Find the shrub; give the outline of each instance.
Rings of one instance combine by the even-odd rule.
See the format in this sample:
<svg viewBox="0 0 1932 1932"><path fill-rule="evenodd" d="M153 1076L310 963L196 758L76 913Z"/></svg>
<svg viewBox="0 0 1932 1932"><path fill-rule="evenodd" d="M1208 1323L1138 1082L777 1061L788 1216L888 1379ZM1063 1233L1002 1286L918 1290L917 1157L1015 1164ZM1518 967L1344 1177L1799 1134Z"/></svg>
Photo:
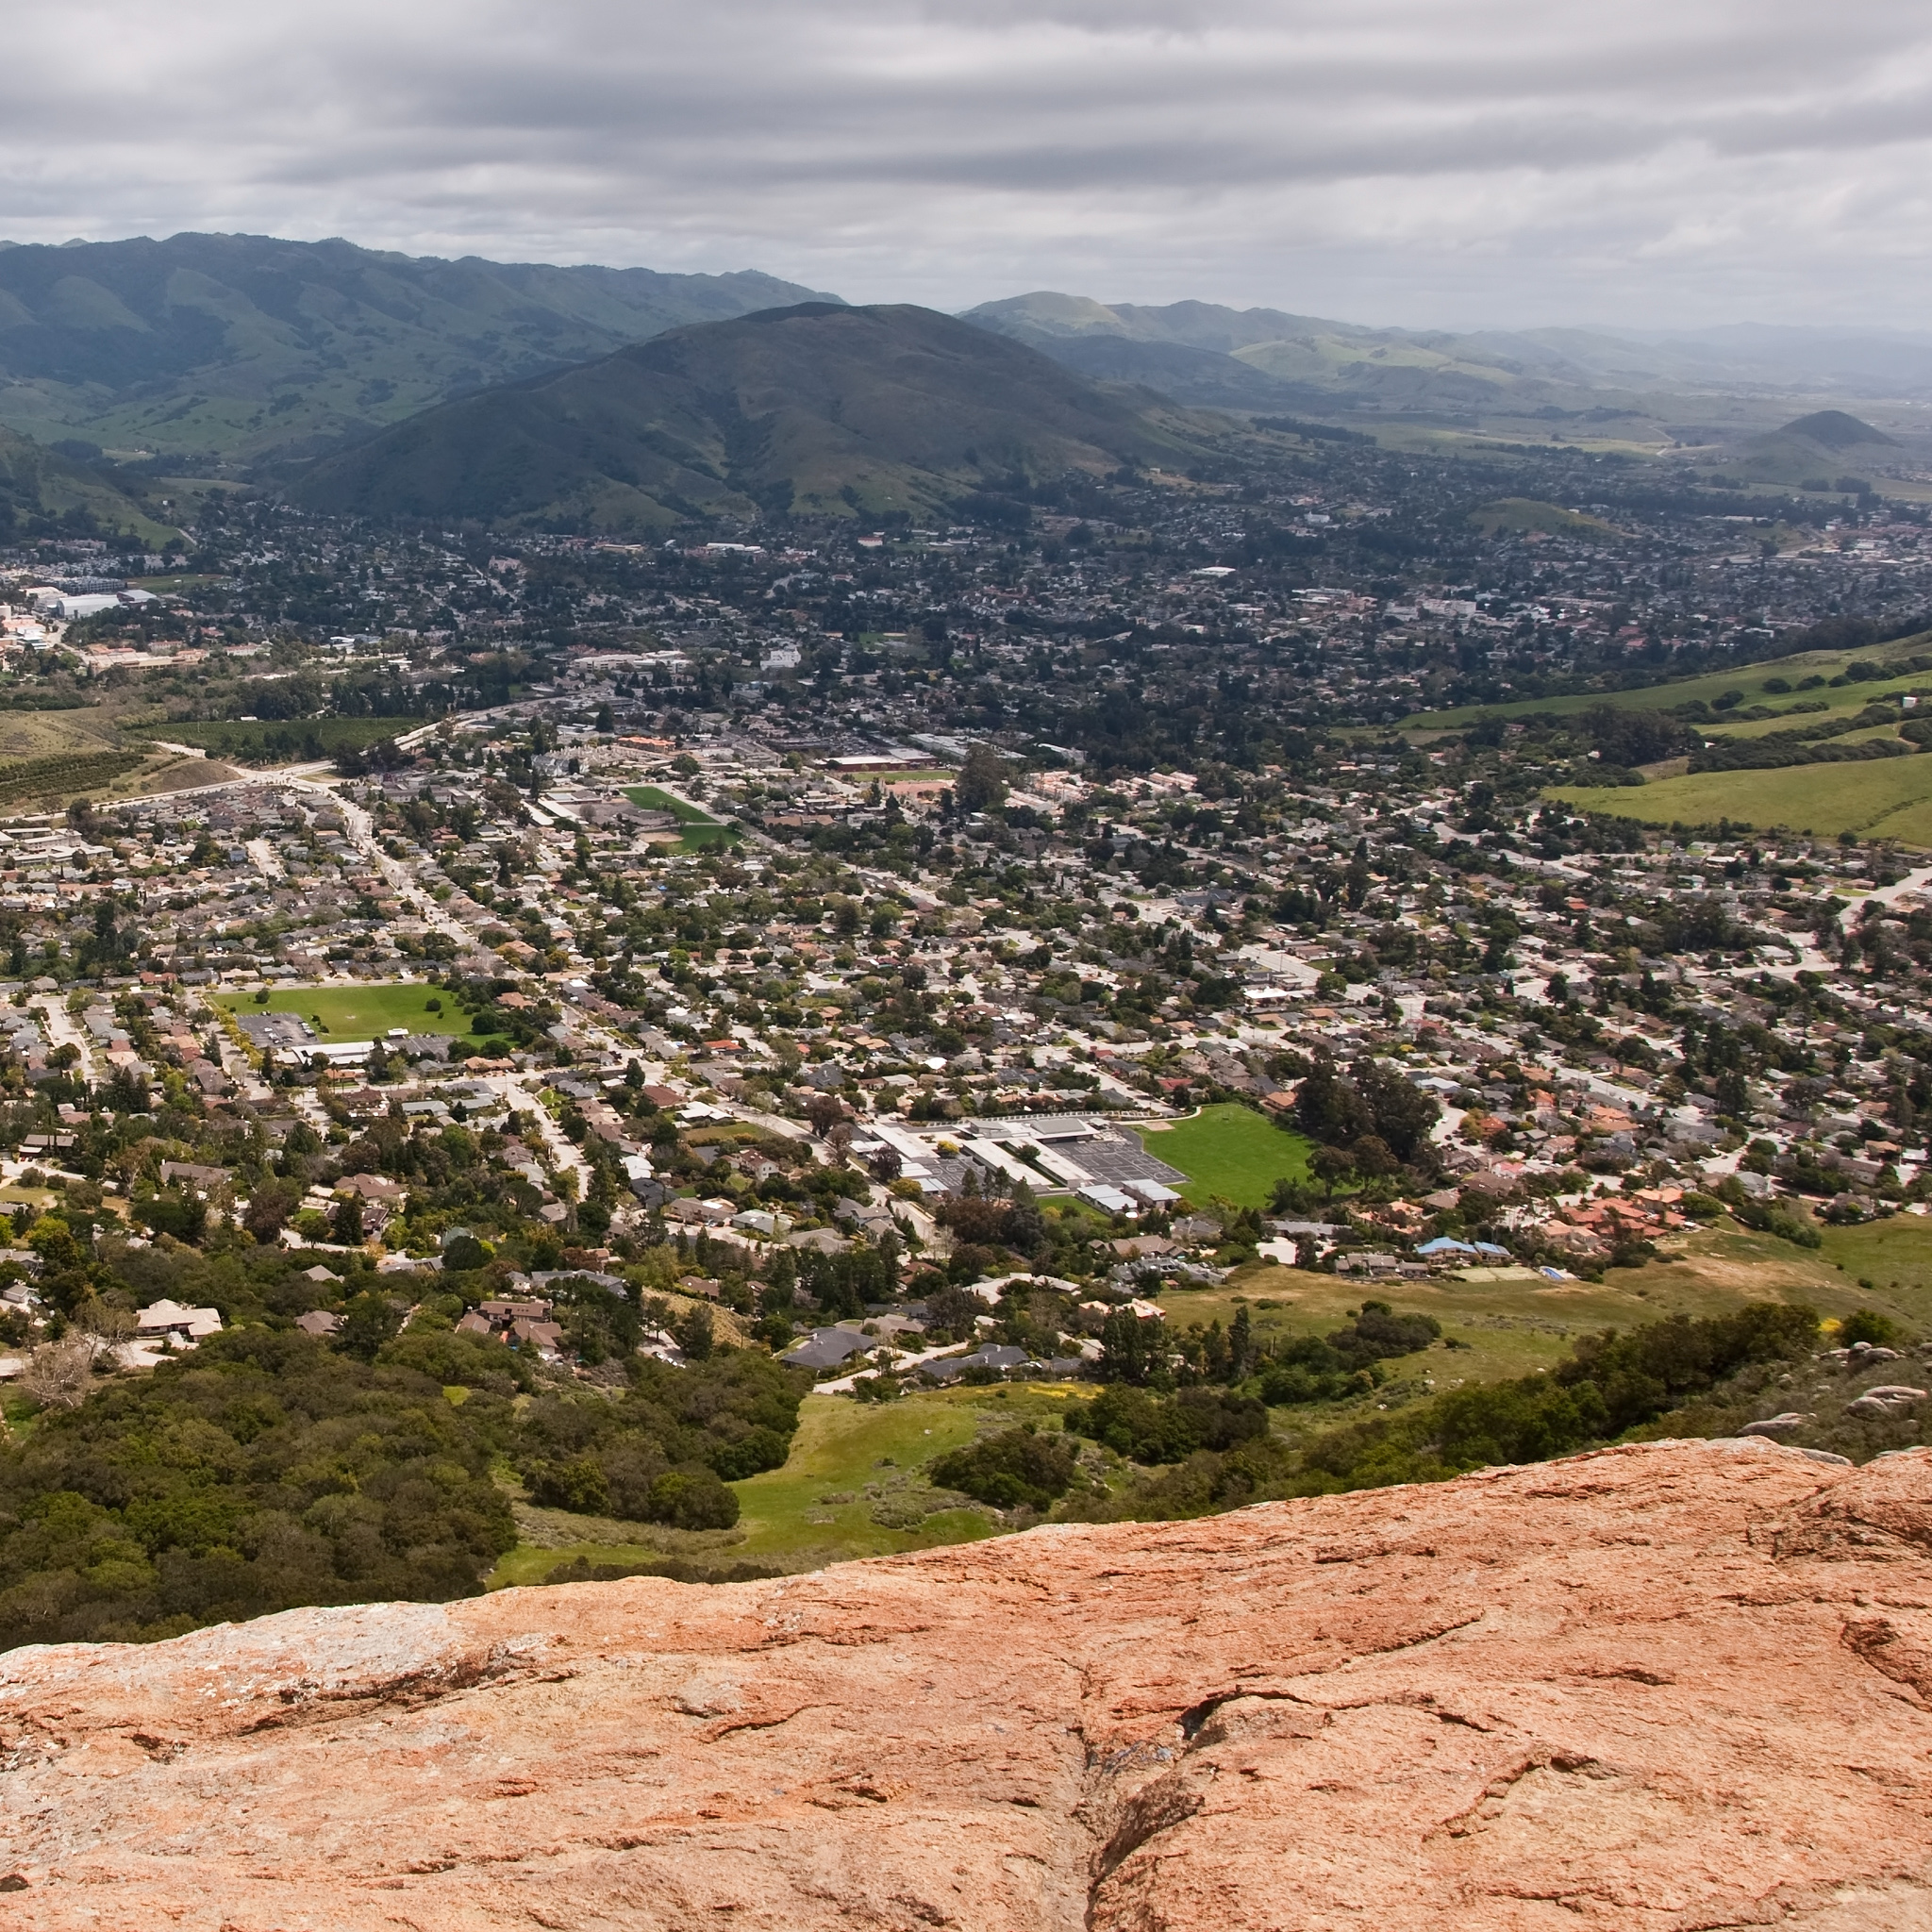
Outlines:
<svg viewBox="0 0 1932 1932"><path fill-rule="evenodd" d="M727 1528L736 1524L740 1512L739 1497L709 1469L672 1471L658 1478L650 1490L650 1520L688 1530Z"/></svg>
<svg viewBox="0 0 1932 1932"><path fill-rule="evenodd" d="M1843 1320L1837 1340L1845 1346L1864 1341L1874 1346L1901 1347L1906 1340L1902 1330L1888 1317L1874 1310L1863 1307Z"/></svg>
<svg viewBox="0 0 1932 1932"><path fill-rule="evenodd" d="M1396 1314L1388 1303L1372 1300L1366 1302L1348 1326L1330 1334L1326 1341L1347 1367L1357 1368L1374 1360L1393 1357L1424 1349L1442 1333L1437 1319L1422 1313Z"/></svg>
<svg viewBox="0 0 1932 1932"><path fill-rule="evenodd" d="M1116 1383L1088 1403L1069 1404L1064 1424L1067 1431L1092 1439L1132 1461L1146 1464L1177 1463L1200 1449L1223 1450L1267 1433L1267 1413L1263 1402L1208 1389L1190 1389L1165 1399Z"/></svg>
<svg viewBox="0 0 1932 1932"><path fill-rule="evenodd" d="M928 1468L929 1480L937 1487L955 1490L1002 1509L1023 1505L1041 1509L1067 1491L1077 1461L1075 1449L1062 1439L1041 1436L1029 1425L1008 1429L936 1459Z"/></svg>
<svg viewBox="0 0 1932 1932"><path fill-rule="evenodd" d="M476 1593L489 1568L517 1540L508 1503L491 1478L491 1464L511 1425L509 1405L480 1391L458 1407L433 1379L403 1366L371 1366L295 1333L253 1326L231 1329L138 1381L114 1380L68 1411L45 1411L0 1455L0 1643L147 1639L302 1605L395 1599L439 1600Z"/></svg>
<svg viewBox="0 0 1932 1932"><path fill-rule="evenodd" d="M541 1396L524 1412L518 1431L518 1462L534 1494L542 1483L561 1508L590 1508L626 1520L671 1522L686 1527L727 1526L736 1520L737 1500L724 1485L785 1463L805 1380L762 1355L723 1349L708 1359L682 1369L633 1357L633 1388L623 1400L562 1392ZM595 1466L603 1485L603 1501L578 1504L566 1499L555 1472L581 1458Z"/></svg>
<svg viewBox="0 0 1932 1932"><path fill-rule="evenodd" d="M543 1465L531 1475L528 1485L533 1500L541 1506L591 1514L605 1514L610 1507L609 1488L602 1466L590 1457L579 1457L558 1465Z"/></svg>

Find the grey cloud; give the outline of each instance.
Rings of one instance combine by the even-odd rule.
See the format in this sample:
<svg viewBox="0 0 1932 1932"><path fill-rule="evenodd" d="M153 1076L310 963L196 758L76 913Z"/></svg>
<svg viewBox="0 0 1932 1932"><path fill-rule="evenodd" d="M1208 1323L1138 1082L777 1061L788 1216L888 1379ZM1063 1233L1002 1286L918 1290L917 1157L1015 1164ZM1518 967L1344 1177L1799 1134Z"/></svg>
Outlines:
<svg viewBox="0 0 1932 1932"><path fill-rule="evenodd" d="M904 297L955 306L1024 287L1070 285L1113 300L1201 296L1413 323L1766 319L1916 322L1925 291L1921 185L1932 141L1932 17L1890 0L1828 14L1790 0L1634 0L1619 8L1418 0L713 0L705 8L560 0L541 10L443 0L380 8L366 0L289 14L226 0L160 16L127 0L96 0L14 22L1 148L14 240L238 226L414 249L714 268L758 265L863 299Z"/></svg>

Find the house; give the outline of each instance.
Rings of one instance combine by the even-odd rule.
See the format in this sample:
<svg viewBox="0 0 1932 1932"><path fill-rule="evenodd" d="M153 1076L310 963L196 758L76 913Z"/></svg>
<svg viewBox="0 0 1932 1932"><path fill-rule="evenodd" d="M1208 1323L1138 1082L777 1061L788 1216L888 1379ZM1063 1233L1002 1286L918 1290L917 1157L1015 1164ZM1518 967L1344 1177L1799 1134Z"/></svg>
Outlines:
<svg viewBox="0 0 1932 1932"><path fill-rule="evenodd" d="M475 1312L481 1315L494 1330L512 1328L518 1322L544 1322L551 1313L552 1304L546 1300L531 1299L491 1299L482 1302Z"/></svg>
<svg viewBox="0 0 1932 1932"><path fill-rule="evenodd" d="M856 1356L868 1354L885 1344L881 1337L866 1335L857 1329L836 1326L816 1329L803 1341L796 1343L778 1358L787 1366L819 1371L839 1366Z"/></svg>
<svg viewBox="0 0 1932 1932"><path fill-rule="evenodd" d="M964 1357L947 1358L921 1365L921 1374L937 1381L948 1382L959 1379L970 1370L984 1369L1004 1373L1031 1364L1025 1350L1015 1346L989 1343Z"/></svg>
<svg viewBox="0 0 1932 1932"><path fill-rule="evenodd" d="M1394 1275L1402 1265L1395 1255L1382 1252L1362 1252L1343 1256L1337 1260L1336 1269L1337 1274L1362 1274L1373 1276Z"/></svg>
<svg viewBox="0 0 1932 1932"><path fill-rule="evenodd" d="M202 1194L227 1184L233 1178L226 1169L186 1162L163 1161L159 1174L164 1185L181 1182Z"/></svg>
<svg viewBox="0 0 1932 1932"><path fill-rule="evenodd" d="M554 1357L562 1351L564 1344L563 1331L560 1325L551 1321L520 1319L510 1324L509 1334L511 1339L524 1346L535 1348L539 1355L546 1359Z"/></svg>
<svg viewBox="0 0 1932 1932"><path fill-rule="evenodd" d="M221 1332L224 1324L219 1311L210 1307L190 1307L163 1299L137 1312L137 1329L142 1336L171 1338L177 1345L193 1345L205 1337Z"/></svg>
<svg viewBox="0 0 1932 1932"><path fill-rule="evenodd" d="M407 1189L403 1184L380 1175L369 1174L351 1174L341 1176L334 1186L333 1192L338 1195L352 1194L366 1202L393 1206L401 1204L407 1197Z"/></svg>
<svg viewBox="0 0 1932 1932"><path fill-rule="evenodd" d="M737 1210L734 1204L726 1199L710 1199L701 1200L680 1199L669 1202L664 1210L667 1219L691 1224L722 1226L730 1223Z"/></svg>
<svg viewBox="0 0 1932 1932"><path fill-rule="evenodd" d="M317 1339L325 1339L339 1332L342 1325L342 1318L338 1314L323 1310L313 1310L296 1318L294 1324L299 1330Z"/></svg>

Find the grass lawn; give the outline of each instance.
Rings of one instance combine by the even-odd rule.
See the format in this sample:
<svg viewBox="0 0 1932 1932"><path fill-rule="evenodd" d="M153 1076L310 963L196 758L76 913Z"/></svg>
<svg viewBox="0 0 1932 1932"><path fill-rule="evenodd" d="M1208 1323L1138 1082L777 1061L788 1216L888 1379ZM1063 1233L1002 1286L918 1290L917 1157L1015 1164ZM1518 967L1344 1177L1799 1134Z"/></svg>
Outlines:
<svg viewBox="0 0 1932 1932"><path fill-rule="evenodd" d="M274 990L265 1003L247 992L216 995L219 1003L236 1013L263 1012L294 1013L311 1021L319 1015L329 1038L344 1041L378 1039L397 1025L414 1032L463 1037L472 1031L470 1019L447 991L419 983L389 983L356 986L293 988ZM430 1000L441 1001L441 1012L426 1010Z"/></svg>
<svg viewBox="0 0 1932 1932"><path fill-rule="evenodd" d="M1218 1198L1241 1208L1266 1208L1275 1182L1284 1176L1307 1179L1310 1143L1302 1136L1281 1128L1250 1108L1233 1102L1204 1107L1194 1117L1177 1122L1165 1131L1142 1132L1146 1150L1186 1174L1191 1182L1190 1195L1200 1208Z"/></svg>
<svg viewBox="0 0 1932 1932"><path fill-rule="evenodd" d="M1760 828L1782 826L1797 832L1828 837L1846 831L1894 839L1910 845L1932 846L1932 757L1918 755L1870 762L1790 767L1771 770L1688 774L1625 788L1551 788L1545 795L1581 808L1652 824L1705 824L1725 819Z"/></svg>
<svg viewBox="0 0 1932 1932"><path fill-rule="evenodd" d="M1468 523L1489 536L1504 532L1537 531L1613 542L1628 541L1628 534L1596 516L1574 511L1537 499L1507 498L1486 504L1469 514Z"/></svg>
<svg viewBox="0 0 1932 1932"><path fill-rule="evenodd" d="M658 788L646 785L625 789L624 795L641 808L672 813L684 829L677 850L687 855L726 847L738 841L736 829L719 823L700 808Z"/></svg>

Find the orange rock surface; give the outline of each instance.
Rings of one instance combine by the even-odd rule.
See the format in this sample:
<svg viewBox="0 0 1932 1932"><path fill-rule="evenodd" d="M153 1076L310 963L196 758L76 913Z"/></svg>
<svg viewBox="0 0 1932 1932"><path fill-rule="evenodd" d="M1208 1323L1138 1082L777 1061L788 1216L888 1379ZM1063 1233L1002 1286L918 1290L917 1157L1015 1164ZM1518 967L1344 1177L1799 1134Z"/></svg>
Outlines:
<svg viewBox="0 0 1932 1932"><path fill-rule="evenodd" d="M774 1582L706 1589L651 1580L505 1592L475 1601L298 1611L146 1647L65 1646L0 1657L0 1916L8 1927L273 1932L375 1928L887 1928L1540 1932L1614 1925L1663 1932L1781 1924L1826 1932L1932 1927L1932 1450L1850 1469L1756 1441L1635 1447L1427 1486L1270 1506L1182 1525L1060 1528Z"/></svg>

